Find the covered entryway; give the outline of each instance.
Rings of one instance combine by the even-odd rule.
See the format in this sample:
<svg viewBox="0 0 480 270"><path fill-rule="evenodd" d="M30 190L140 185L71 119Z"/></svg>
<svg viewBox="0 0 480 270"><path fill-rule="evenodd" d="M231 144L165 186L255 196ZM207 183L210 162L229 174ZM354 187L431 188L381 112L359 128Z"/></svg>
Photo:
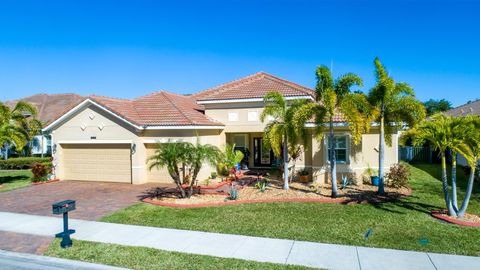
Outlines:
<svg viewBox="0 0 480 270"><path fill-rule="evenodd" d="M62 146L62 164L64 172L62 180L102 181L103 182L115 182L132 183L131 148L131 144L125 144L74 144L64 143Z"/></svg>

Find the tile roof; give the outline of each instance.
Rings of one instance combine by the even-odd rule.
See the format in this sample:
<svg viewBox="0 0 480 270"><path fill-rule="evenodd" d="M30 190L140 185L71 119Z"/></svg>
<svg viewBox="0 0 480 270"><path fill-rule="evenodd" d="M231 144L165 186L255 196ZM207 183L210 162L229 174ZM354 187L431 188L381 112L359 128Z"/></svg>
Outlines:
<svg viewBox="0 0 480 270"><path fill-rule="evenodd" d="M42 123L46 124L50 123L61 116L87 98L76 94L37 94L17 100L7 101L6 100L5 105L13 107L20 100L28 102L34 105L37 109L38 114L37 117Z"/></svg>
<svg viewBox="0 0 480 270"><path fill-rule="evenodd" d="M93 101L105 107L128 121L140 126L187 126L191 125L208 126L223 126L223 124L208 117L204 114L202 110L193 100L186 96L176 94L163 91L159 91L132 100L115 98L95 95L88 97Z"/></svg>
<svg viewBox="0 0 480 270"><path fill-rule="evenodd" d="M459 106L444 113L450 116L462 116L473 115L480 116L480 100L478 100Z"/></svg>
<svg viewBox="0 0 480 270"><path fill-rule="evenodd" d="M314 97L315 93L312 89L284 80L264 72L259 72L252 75L233 81L214 87L192 95L191 98L197 101L218 100L241 99L262 98L269 92L274 91L278 91L287 97L296 96L309 96Z"/></svg>

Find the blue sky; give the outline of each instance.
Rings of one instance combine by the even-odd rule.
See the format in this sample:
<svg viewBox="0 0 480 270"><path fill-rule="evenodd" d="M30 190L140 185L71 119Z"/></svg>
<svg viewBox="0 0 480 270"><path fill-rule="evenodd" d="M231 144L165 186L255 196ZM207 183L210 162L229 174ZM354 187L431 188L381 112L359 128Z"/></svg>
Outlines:
<svg viewBox="0 0 480 270"><path fill-rule="evenodd" d="M318 64L332 65L335 76L352 71L365 79L365 92L374 84L372 61L378 55L396 80L411 83L421 100L445 98L458 105L480 97L480 4L473 1L263 1L93 1L0 1L0 100L13 99L37 93L56 93L73 92L84 95L93 94L131 98L159 90L167 90L179 93L193 93L261 70L313 88L315 83L314 70Z"/></svg>

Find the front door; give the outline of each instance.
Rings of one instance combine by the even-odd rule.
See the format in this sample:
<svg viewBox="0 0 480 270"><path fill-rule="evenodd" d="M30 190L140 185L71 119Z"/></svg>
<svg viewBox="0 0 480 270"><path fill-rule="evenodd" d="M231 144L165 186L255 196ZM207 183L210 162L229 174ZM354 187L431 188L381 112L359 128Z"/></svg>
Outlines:
<svg viewBox="0 0 480 270"><path fill-rule="evenodd" d="M257 167L271 167L272 163L274 159L274 156L272 151L263 149L263 138L254 138L254 166Z"/></svg>

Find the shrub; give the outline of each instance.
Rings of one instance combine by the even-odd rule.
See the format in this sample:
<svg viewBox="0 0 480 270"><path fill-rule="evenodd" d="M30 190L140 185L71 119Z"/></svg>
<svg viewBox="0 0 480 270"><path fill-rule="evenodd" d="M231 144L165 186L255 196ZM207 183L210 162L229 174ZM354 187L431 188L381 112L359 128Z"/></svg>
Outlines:
<svg viewBox="0 0 480 270"><path fill-rule="evenodd" d="M0 169L6 170L27 169L31 168L34 163L45 163L49 165L47 166L51 166L51 158L49 157L42 158L40 157L21 157L19 158L12 158L5 160L0 160Z"/></svg>
<svg viewBox="0 0 480 270"><path fill-rule="evenodd" d="M47 176L50 172L50 166L47 164L43 163L39 163L37 162L32 165L31 169L33 176L32 180L34 181L32 182L40 182L48 180L47 177Z"/></svg>
<svg viewBox="0 0 480 270"><path fill-rule="evenodd" d="M389 186L396 188L404 187L408 187L408 182L410 175L410 171L409 169L406 165L398 163L396 164L395 164L390 167L390 171L386 174L387 184Z"/></svg>

